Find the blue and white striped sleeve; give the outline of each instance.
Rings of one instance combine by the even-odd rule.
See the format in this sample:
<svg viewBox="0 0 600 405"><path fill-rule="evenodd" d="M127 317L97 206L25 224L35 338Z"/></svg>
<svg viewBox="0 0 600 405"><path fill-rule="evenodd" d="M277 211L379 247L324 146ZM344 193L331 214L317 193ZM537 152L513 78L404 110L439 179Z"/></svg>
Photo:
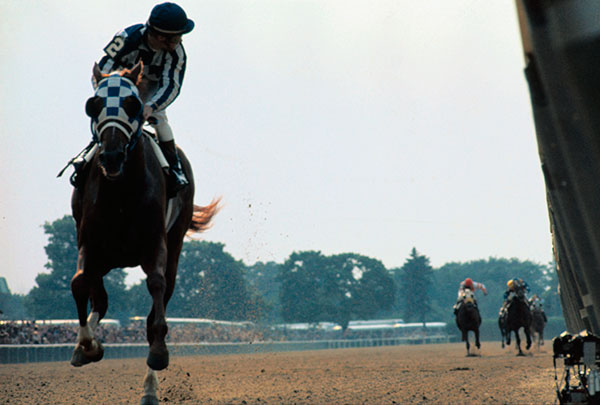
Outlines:
<svg viewBox="0 0 600 405"><path fill-rule="evenodd" d="M166 53L164 62L162 75L160 79L158 89L154 95L148 103L155 111L159 110L163 110L168 106L176 99L180 92L184 76L186 65L186 55L182 46L178 46L175 51Z"/></svg>

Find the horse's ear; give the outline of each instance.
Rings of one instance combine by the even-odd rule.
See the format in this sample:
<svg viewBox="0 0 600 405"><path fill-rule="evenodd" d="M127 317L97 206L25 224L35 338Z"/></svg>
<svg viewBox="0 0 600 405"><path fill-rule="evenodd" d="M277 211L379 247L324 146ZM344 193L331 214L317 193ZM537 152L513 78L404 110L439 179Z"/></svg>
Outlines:
<svg viewBox="0 0 600 405"><path fill-rule="evenodd" d="M98 84L106 75L103 74L100 69L98 64L96 63L95 63L93 68L93 72L94 86L96 88Z"/></svg>
<svg viewBox="0 0 600 405"><path fill-rule="evenodd" d="M143 62L141 59L134 67L130 69L125 71L123 76L130 80L137 86L141 82L143 71Z"/></svg>
<svg viewBox="0 0 600 405"><path fill-rule="evenodd" d="M141 102L137 97L132 95L127 97L123 99L122 103L122 107L125 111L129 118L133 118L137 116L141 112L142 106Z"/></svg>
<svg viewBox="0 0 600 405"><path fill-rule="evenodd" d="M104 105L103 106L103 101L99 96L95 96L90 98L89 98L86 103L85 110L87 115L92 118L96 118L99 116L102 109Z"/></svg>

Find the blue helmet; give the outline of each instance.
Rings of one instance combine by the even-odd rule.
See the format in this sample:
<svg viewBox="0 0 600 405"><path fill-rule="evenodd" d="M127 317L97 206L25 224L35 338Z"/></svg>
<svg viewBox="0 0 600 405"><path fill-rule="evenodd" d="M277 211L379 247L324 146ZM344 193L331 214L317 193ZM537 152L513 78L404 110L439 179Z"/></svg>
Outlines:
<svg viewBox="0 0 600 405"><path fill-rule="evenodd" d="M167 35L179 35L186 34L192 31L195 25L193 21L188 18L184 10L175 3L166 2L156 5L152 10L147 25L159 33Z"/></svg>

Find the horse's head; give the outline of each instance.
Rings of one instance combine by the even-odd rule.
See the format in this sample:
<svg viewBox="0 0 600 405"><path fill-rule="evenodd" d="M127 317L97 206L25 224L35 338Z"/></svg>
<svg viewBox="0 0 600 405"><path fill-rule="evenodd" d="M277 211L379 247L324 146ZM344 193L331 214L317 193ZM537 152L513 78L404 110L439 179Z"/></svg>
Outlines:
<svg viewBox="0 0 600 405"><path fill-rule="evenodd" d="M141 130L143 120L142 115L142 103L136 86L140 82L143 66L141 62L131 69L106 74L102 74L97 64L93 68L94 79L98 85L94 96L89 99L86 104L86 113L92 120L92 130L94 138L99 146L99 158L100 166L105 177L109 179L116 179L122 175L128 152L135 146Z"/></svg>
<svg viewBox="0 0 600 405"><path fill-rule="evenodd" d="M524 301L526 300L526 292L524 288L518 288L515 295L517 299Z"/></svg>
<svg viewBox="0 0 600 405"><path fill-rule="evenodd" d="M542 309L542 303L541 298L540 298L536 295L535 295L531 298L530 302L530 306L531 310L537 311L541 311Z"/></svg>
<svg viewBox="0 0 600 405"><path fill-rule="evenodd" d="M475 304L475 295L473 291L469 289L466 289L463 291L462 298L463 303L468 304Z"/></svg>

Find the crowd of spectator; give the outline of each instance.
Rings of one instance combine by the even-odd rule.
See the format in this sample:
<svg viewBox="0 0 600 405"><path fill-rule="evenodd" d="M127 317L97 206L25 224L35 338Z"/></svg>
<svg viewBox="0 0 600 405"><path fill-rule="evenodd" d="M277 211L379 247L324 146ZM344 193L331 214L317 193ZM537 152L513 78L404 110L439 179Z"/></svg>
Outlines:
<svg viewBox="0 0 600 405"><path fill-rule="evenodd" d="M420 328L402 332L398 329L379 330L375 331L331 330L316 328L297 329L286 327L267 327L249 323L241 324L227 324L215 322L208 324L192 324L170 323L166 339L168 343L230 342L234 343L268 341L328 340L351 339L389 338L401 336L410 337L440 333L440 330L425 331ZM42 321L1 321L0 326L0 344L44 344L75 343L78 330L77 324L49 324ZM117 324L100 324L95 331L95 335L102 343L146 343L146 333L145 320L141 321L134 320L123 326Z"/></svg>
<svg viewBox="0 0 600 405"><path fill-rule="evenodd" d="M167 335L167 342L174 343L221 342L250 342L263 341L268 338L262 328L254 326L226 326L215 324L209 326L185 325L169 325L169 331ZM42 321L20 321L18 322L4 322L0 324L0 344L41 344L74 343L77 337L78 325L62 325L46 324ZM104 325L100 324L95 332L95 336L105 343L146 343L146 333L145 322L134 321L125 326Z"/></svg>

